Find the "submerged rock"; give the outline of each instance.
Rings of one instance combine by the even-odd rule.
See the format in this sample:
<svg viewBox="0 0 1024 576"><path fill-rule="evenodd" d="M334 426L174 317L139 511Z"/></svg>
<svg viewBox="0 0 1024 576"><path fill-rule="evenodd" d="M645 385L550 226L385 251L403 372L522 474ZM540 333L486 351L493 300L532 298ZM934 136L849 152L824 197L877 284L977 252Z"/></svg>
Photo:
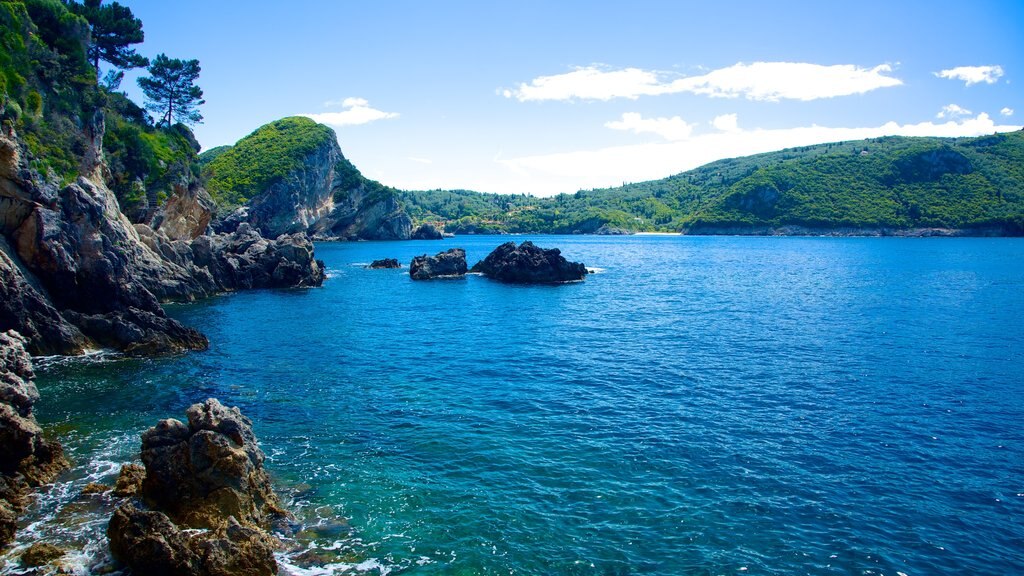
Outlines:
<svg viewBox="0 0 1024 576"><path fill-rule="evenodd" d="M17 526L17 516L27 507L30 489L51 482L69 466L59 443L44 439L31 409L40 396L32 380L34 376L30 358L25 348L27 340L14 331L0 333L0 545L6 544L13 539Z"/></svg>
<svg viewBox="0 0 1024 576"><path fill-rule="evenodd" d="M367 268L372 269L394 269L401 268L401 265L397 259L390 258L381 259L375 260L368 265Z"/></svg>
<svg viewBox="0 0 1024 576"><path fill-rule="evenodd" d="M570 282L584 279L587 273L585 264L567 261L560 253L560 249L542 249L529 241L525 241L517 247L514 242L507 242L498 247L483 260L474 265L472 271L481 273L491 278L505 282L516 283L546 284Z"/></svg>
<svg viewBox="0 0 1024 576"><path fill-rule="evenodd" d="M251 429L251 421L234 408L227 408L214 398L192 406L186 412L188 424L171 418L163 420L142 434L142 458L145 468L145 478L138 482L139 468L124 467L116 491L130 494L133 486L140 486L145 508L137 501L128 501L117 509L107 530L113 555L138 574L231 575L273 575L278 571L272 552L281 544L267 532L272 522L287 515L273 490L263 465L264 456Z"/></svg>
<svg viewBox="0 0 1024 576"><path fill-rule="evenodd" d="M424 223L411 232L411 239L416 240L440 240L444 238L443 232L430 223Z"/></svg>
<svg viewBox="0 0 1024 576"><path fill-rule="evenodd" d="M458 248L453 248L432 257L425 255L414 257L410 264L410 277L415 280L420 280L449 277L461 277L466 274L467 268L464 249Z"/></svg>

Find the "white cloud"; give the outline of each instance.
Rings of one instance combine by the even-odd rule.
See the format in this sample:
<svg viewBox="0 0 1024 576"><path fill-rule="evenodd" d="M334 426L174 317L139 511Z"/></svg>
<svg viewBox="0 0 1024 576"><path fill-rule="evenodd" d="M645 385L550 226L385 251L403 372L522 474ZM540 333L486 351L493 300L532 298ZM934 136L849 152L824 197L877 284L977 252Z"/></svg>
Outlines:
<svg viewBox="0 0 1024 576"><path fill-rule="evenodd" d="M934 73L937 77L964 81L966 86L980 83L995 84L1004 74L1002 67L998 65L986 65L984 66L962 66L944 70Z"/></svg>
<svg viewBox="0 0 1024 576"><path fill-rule="evenodd" d="M890 75L893 70L890 65L884 64L870 68L863 68L853 65L824 65L790 62L757 62L750 64L738 63L732 66L715 70L699 76L672 78L672 74L632 68L613 70L598 66L579 68L564 74L539 77L514 89L505 89L500 92L505 98L514 98L522 102L531 101L609 100L616 98L635 99L639 96L684 93L731 98L743 96L750 100L771 101L791 99L804 101L865 93L880 88L902 85L902 81Z"/></svg>
<svg viewBox="0 0 1024 576"><path fill-rule="evenodd" d="M544 196L598 187L616 186L626 182L636 182L666 177L720 159L773 151L785 148L893 135L960 137L1019 130L1020 126L997 125L986 113L975 117L941 123L901 124L890 122L880 126L847 128L816 126L766 130L757 129L701 134L675 142L643 144L497 160L508 172L472 184L479 190L498 192L529 192Z"/></svg>
<svg viewBox="0 0 1024 576"><path fill-rule="evenodd" d="M349 126L365 124L379 120L395 118L399 117L398 113L382 111L371 107L368 101L362 98L350 97L340 101L331 101L325 102L325 106L336 106L340 103L342 111L311 114L299 114L303 116L308 117L319 123L335 126Z"/></svg>
<svg viewBox="0 0 1024 576"><path fill-rule="evenodd" d="M1008 117L1013 115L1014 114L1014 110L1013 109L1008 107L1003 107L1000 112L1003 116L1007 116Z"/></svg>
<svg viewBox="0 0 1024 576"><path fill-rule="evenodd" d="M936 118L947 118L945 117L954 118L964 116L968 116L973 113L969 110L963 108L956 104L950 104L945 106L936 114Z"/></svg>
<svg viewBox="0 0 1024 576"><path fill-rule="evenodd" d="M695 126L685 122L681 117L677 116L670 118L663 117L646 119L639 113L631 112L622 114L621 120L607 122L604 126L616 130L631 131L638 134L647 133L657 134L670 141L683 140L689 138Z"/></svg>
<svg viewBox="0 0 1024 576"><path fill-rule="evenodd" d="M529 84L521 83L516 90L503 90L502 94L507 98L515 97L518 101L565 100L583 99L588 100L608 100L616 98L635 99L642 95L652 95L663 93L663 87L659 81L657 73L636 68L629 68L621 70L604 70L600 67L592 66L578 69L564 74L538 77Z"/></svg>
<svg viewBox="0 0 1024 576"><path fill-rule="evenodd" d="M738 126L738 117L736 113L717 116L711 121L711 125L717 129L726 132L737 132L740 130Z"/></svg>

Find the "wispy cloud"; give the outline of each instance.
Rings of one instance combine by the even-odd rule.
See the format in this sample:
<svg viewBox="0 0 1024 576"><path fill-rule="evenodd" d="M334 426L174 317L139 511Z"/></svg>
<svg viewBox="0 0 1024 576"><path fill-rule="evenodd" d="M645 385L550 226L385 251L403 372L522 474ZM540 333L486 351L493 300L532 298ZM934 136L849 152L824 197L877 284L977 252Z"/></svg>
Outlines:
<svg viewBox="0 0 1024 576"><path fill-rule="evenodd" d="M1013 109L1008 107L1005 107L1001 109L1000 114L1007 117L1011 116L1015 113Z"/></svg>
<svg viewBox="0 0 1024 576"><path fill-rule="evenodd" d="M972 112L956 104L950 104L945 106L936 114L936 118L942 119L947 117L952 118L972 115Z"/></svg>
<svg viewBox="0 0 1024 576"><path fill-rule="evenodd" d="M433 164L433 161L429 159L420 157L411 157L411 156L406 159L419 164L428 165Z"/></svg>
<svg viewBox="0 0 1024 576"><path fill-rule="evenodd" d="M576 151L498 160L509 170L507 178L489 183L481 182L476 184L480 189L499 192L532 192L539 195L549 195L581 189L619 185L624 182L636 182L660 178L694 168L715 160L814 144L879 137L889 135L924 136L973 136L1018 130L1020 126L999 125L983 113L974 117L940 123L928 121L916 124L900 124L893 122L871 127L833 127L813 126L781 129L742 129L694 135L684 140Z"/></svg>
<svg viewBox="0 0 1024 576"><path fill-rule="evenodd" d="M985 65L983 66L963 66L939 71L934 73L936 77L963 81L968 86L981 83L992 84L996 83L1004 74L1003 68L998 65Z"/></svg>
<svg viewBox="0 0 1024 576"><path fill-rule="evenodd" d="M644 119L640 113L623 113L620 120L607 122L604 126L616 130L631 131L637 134L650 133L656 134L671 141L688 139L693 131L694 126L685 122L681 117L677 116L669 118L662 117Z"/></svg>
<svg viewBox="0 0 1024 576"><path fill-rule="evenodd" d="M902 80L890 75L894 71L888 63L865 69L854 65L826 65L792 62L756 62L749 64L739 63L698 76L682 77L669 73L630 68L616 70L601 66L582 67L567 73L536 78L513 89L505 89L500 92L505 98L514 98L522 102L535 101L609 100L619 98L636 99L641 96L686 93L726 98L744 97L750 100L773 101L788 99L805 101L864 93L881 88L902 85Z"/></svg>
<svg viewBox="0 0 1024 576"><path fill-rule="evenodd" d="M320 123L342 127L366 124L375 121L400 117L399 113L382 111L371 107L366 99L354 97L350 97L339 101L330 101L323 103L326 108L340 105L342 111L305 114L299 115L308 117Z"/></svg>

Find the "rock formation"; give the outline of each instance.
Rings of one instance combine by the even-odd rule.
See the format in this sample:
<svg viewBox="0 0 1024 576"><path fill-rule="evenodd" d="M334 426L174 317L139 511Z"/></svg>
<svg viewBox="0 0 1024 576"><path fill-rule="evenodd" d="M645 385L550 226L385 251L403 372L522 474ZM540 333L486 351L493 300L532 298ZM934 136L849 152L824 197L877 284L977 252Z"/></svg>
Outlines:
<svg viewBox="0 0 1024 576"><path fill-rule="evenodd" d="M525 241L517 247L514 242L508 242L499 246L483 260L474 265L472 271L481 273L491 278L505 282L516 283L561 283L581 280L587 275L587 268L581 263L567 261L560 253L559 249L541 249L529 241Z"/></svg>
<svg viewBox="0 0 1024 576"><path fill-rule="evenodd" d="M95 179L80 177L62 189L44 180L29 166L27 149L11 129L0 135L0 316L0 331L15 329L27 339L26 347L32 354L78 354L90 347L108 347L140 356L206 348L206 337L166 316L159 302L193 300L225 290L272 287L320 285L324 269L312 256L312 244L304 238L286 237L270 242L247 226L228 236L202 236L210 216L210 200L201 187L179 188L157 219L161 227L156 231L145 225L132 225L120 210L115 194L104 184L102 164L89 171ZM87 156L102 159L101 152Z"/></svg>
<svg viewBox="0 0 1024 576"><path fill-rule="evenodd" d="M0 547L13 539L17 525L17 516L27 506L30 488L53 481L68 466L59 443L44 439L31 409L40 396L32 380L34 376L30 358L25 348L27 340L14 331L0 333Z"/></svg>
<svg viewBox="0 0 1024 576"><path fill-rule="evenodd" d="M141 497L120 504L107 528L112 554L137 574L212 575L272 575L278 573L273 551L281 544L267 532L273 520L287 516L273 490L263 466L264 456L252 431L251 422L235 408L226 408L213 398L187 409L188 424L172 419L162 420L142 435L142 457L146 474L141 483ZM118 486L133 484L119 479Z"/></svg>
<svg viewBox="0 0 1024 576"><path fill-rule="evenodd" d="M390 258L386 258L382 259L375 260L368 265L367 268L372 269L396 269L402 267L397 259Z"/></svg>
<svg viewBox="0 0 1024 576"><path fill-rule="evenodd" d="M443 232L430 223L424 223L417 227L411 234L411 239L416 240L440 240L444 238Z"/></svg>
<svg viewBox="0 0 1024 576"><path fill-rule="evenodd" d="M410 277L415 280L421 280L451 277L463 277L467 271L467 267L464 248L453 248L431 257L425 254L413 258L410 264L409 271Z"/></svg>

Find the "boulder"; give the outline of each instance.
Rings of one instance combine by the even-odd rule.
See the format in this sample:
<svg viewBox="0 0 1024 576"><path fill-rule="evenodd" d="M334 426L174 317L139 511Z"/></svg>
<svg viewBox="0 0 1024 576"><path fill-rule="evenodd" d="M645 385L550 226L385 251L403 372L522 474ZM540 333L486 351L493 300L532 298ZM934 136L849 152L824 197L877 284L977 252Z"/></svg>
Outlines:
<svg viewBox="0 0 1024 576"><path fill-rule="evenodd" d="M130 494L140 486L142 500L130 499L117 508L108 528L108 537L113 555L137 574L207 575L213 576L272 575L278 572L273 552L281 544L266 531L274 520L287 517L263 467L264 455L251 428L251 421L236 408L227 408L214 398L193 406L186 411L188 423L166 418L143 433L141 455L145 471L144 478L139 482L139 467L125 466L114 493Z"/></svg>
<svg viewBox="0 0 1024 576"><path fill-rule="evenodd" d="M440 240L444 238L443 232L430 223L423 223L411 232L411 239L416 240Z"/></svg>
<svg viewBox="0 0 1024 576"><path fill-rule="evenodd" d="M514 242L508 242L499 246L484 259L473 266L472 271L477 272L500 281L513 283L544 284L562 283L583 280L588 272L583 263L567 261L560 253L560 249L542 249L529 241L525 241L517 247Z"/></svg>
<svg viewBox="0 0 1024 576"><path fill-rule="evenodd" d="M39 567L53 562L64 556L67 551L64 549L49 543L43 542L36 542L29 546L21 555L21 564L25 567Z"/></svg>
<svg viewBox="0 0 1024 576"><path fill-rule="evenodd" d="M0 333L0 546L13 540L17 525L17 517L27 506L30 489L53 481L68 465L59 443L44 439L31 409L40 396L32 380L34 376L30 358L25 348L27 340L14 331Z"/></svg>
<svg viewBox="0 0 1024 576"><path fill-rule="evenodd" d="M368 265L367 268L372 269L394 269L401 268L401 265L397 259L391 258L381 259L375 260Z"/></svg>
<svg viewBox="0 0 1024 576"><path fill-rule="evenodd" d="M467 273L467 268L464 249L458 248L453 248L431 257L426 254L412 258L409 269L410 277L415 280L422 280L438 278L463 277Z"/></svg>

